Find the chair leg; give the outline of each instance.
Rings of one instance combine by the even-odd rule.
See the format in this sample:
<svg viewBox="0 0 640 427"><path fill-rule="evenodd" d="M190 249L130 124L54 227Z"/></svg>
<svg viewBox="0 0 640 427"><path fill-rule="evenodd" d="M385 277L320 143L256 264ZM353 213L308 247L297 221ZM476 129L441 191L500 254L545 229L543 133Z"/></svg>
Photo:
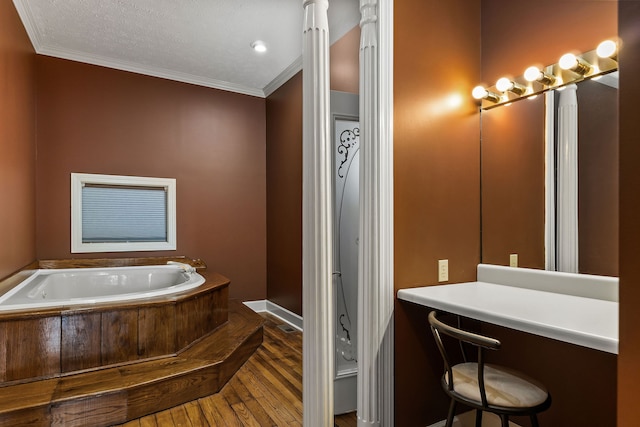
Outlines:
<svg viewBox="0 0 640 427"><path fill-rule="evenodd" d="M532 427L539 427L538 420L537 421L537 416L536 414L532 414L530 417Z"/></svg>
<svg viewBox="0 0 640 427"><path fill-rule="evenodd" d="M502 414L500 415L501 421L501 427L509 427L509 420L507 415Z"/></svg>
<svg viewBox="0 0 640 427"><path fill-rule="evenodd" d="M482 410L477 409L476 412L475 427L481 427L482 425L482 414L483 416Z"/></svg>
<svg viewBox="0 0 640 427"><path fill-rule="evenodd" d="M452 427L453 423L454 413L455 415L456 401L453 399L451 399L450 408L449 406L449 411L445 427Z"/></svg>

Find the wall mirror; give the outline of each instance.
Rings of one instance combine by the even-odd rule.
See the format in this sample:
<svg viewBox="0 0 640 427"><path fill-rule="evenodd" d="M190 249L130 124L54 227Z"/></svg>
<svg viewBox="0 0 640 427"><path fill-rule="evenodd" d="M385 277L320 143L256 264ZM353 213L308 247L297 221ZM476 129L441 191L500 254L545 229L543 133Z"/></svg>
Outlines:
<svg viewBox="0 0 640 427"><path fill-rule="evenodd" d="M481 112L481 187L482 219L482 263L508 265L515 261L519 267L537 268L612 276L618 276L618 104L617 73L612 73L597 80L585 80L575 85L574 93L577 100L577 131L575 187L565 190L562 175L566 169L562 163L568 147L562 145L562 97L570 96L571 89L548 92L542 96ZM576 262L575 270L568 269L563 263L563 235L570 234L572 226L576 235L574 239ZM561 219L564 203L575 204L575 212L570 213L568 219Z"/></svg>
<svg viewBox="0 0 640 427"><path fill-rule="evenodd" d="M554 243L559 231L553 223L555 219L556 185L547 185L546 181L556 180L556 162L554 150L546 148L547 136L555 134L556 109L558 92L547 91L532 99L523 99L483 111L480 116L481 162L481 263L511 265L511 254L517 255L518 267L555 269ZM576 2L571 0L540 0L533 9L523 0L482 0L481 69L479 84L489 88L503 76L515 79L531 66L545 67L550 64L558 64L567 52L585 54L592 51L604 40L618 40L618 16L617 1ZM591 89L606 87L590 78L577 83L579 176L577 193L581 207L578 213L578 233L579 273L617 275L617 244L605 243L598 235L607 234L617 240L617 211L607 214L615 220L607 222L596 207L617 208L617 188L597 188L605 181L599 174L612 162L617 169L618 118L604 119L604 112L617 112L617 92L612 88L614 99L606 101L596 94L597 101L589 101ZM583 158L595 148L604 149L610 146L608 154L598 153L590 160ZM605 198L588 201L583 192L593 187L592 193ZM598 23L578 34L574 29L582 27L584 22ZM545 42L540 38L541 32L553 37L553 42ZM604 128L612 123L611 135L603 136ZM586 142L586 136L592 137L594 142ZM584 109L595 109L591 114ZM527 14L519 14L526 8Z"/></svg>

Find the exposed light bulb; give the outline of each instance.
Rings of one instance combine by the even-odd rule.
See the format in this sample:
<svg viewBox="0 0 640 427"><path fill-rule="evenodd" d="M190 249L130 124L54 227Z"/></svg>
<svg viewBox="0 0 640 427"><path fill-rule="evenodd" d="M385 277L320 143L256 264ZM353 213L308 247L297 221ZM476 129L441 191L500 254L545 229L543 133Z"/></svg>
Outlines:
<svg viewBox="0 0 640 427"><path fill-rule="evenodd" d="M605 40L599 44L596 50L597 55L602 58L607 58L614 57L617 52L617 45L615 41L609 40Z"/></svg>
<svg viewBox="0 0 640 427"><path fill-rule="evenodd" d="M510 90L513 86L512 81L505 77L501 77L496 83L496 87L499 91L504 92Z"/></svg>
<svg viewBox="0 0 640 427"><path fill-rule="evenodd" d="M500 92L504 92L509 91L514 93L517 95L523 95L526 91L526 87L523 86L505 77L501 77L496 83L496 87Z"/></svg>
<svg viewBox="0 0 640 427"><path fill-rule="evenodd" d="M528 68L527 68L524 73L524 77L527 81L532 82L538 80L538 79L542 74L542 73L538 67L532 66Z"/></svg>
<svg viewBox="0 0 640 427"><path fill-rule="evenodd" d="M536 81L541 83L545 85L552 85L556 80L554 76L545 73L536 66L532 66L527 68L524 73L524 77L527 81L532 82Z"/></svg>
<svg viewBox="0 0 640 427"><path fill-rule="evenodd" d="M472 96L476 99L480 100L482 99L486 99L492 102L496 103L500 101L500 96L493 92L488 91L487 89L482 86L476 86L472 91Z"/></svg>
<svg viewBox="0 0 640 427"><path fill-rule="evenodd" d="M564 69L565 70L569 70L576 66L578 63L577 59L575 55L571 53L566 53L568 54L565 54L560 58L559 63L560 68Z"/></svg>
<svg viewBox="0 0 640 427"><path fill-rule="evenodd" d="M570 70L575 72L581 75L587 74L591 69L591 65L582 59L571 53L567 53L562 56L559 61L559 65L561 69L566 70Z"/></svg>
<svg viewBox="0 0 640 427"><path fill-rule="evenodd" d="M487 95L488 91L482 86L477 86L473 88L472 92L472 96L476 99L482 99Z"/></svg>

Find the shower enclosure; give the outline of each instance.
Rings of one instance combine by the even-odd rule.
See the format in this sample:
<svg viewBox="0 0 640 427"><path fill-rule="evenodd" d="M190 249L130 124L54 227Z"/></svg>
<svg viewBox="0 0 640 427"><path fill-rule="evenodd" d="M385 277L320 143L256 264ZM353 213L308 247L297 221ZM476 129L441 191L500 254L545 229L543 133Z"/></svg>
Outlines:
<svg viewBox="0 0 640 427"><path fill-rule="evenodd" d="M335 352L334 410L336 414L357 410L357 335L358 278L359 208L359 136L358 95L331 91L331 105L333 148L334 225L334 267L333 280L335 300Z"/></svg>

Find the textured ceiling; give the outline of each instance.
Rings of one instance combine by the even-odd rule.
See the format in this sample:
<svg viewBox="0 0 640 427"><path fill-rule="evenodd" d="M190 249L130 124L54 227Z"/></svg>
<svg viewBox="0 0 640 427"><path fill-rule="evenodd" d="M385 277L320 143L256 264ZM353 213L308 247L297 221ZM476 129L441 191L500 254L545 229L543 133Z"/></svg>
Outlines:
<svg viewBox="0 0 640 427"><path fill-rule="evenodd" d="M227 90L262 97L269 94L301 69L303 9L302 0L13 0L37 53ZM359 22L358 0L329 0L330 39L333 43ZM268 48L266 53L257 53L249 45L256 40L263 40Z"/></svg>

